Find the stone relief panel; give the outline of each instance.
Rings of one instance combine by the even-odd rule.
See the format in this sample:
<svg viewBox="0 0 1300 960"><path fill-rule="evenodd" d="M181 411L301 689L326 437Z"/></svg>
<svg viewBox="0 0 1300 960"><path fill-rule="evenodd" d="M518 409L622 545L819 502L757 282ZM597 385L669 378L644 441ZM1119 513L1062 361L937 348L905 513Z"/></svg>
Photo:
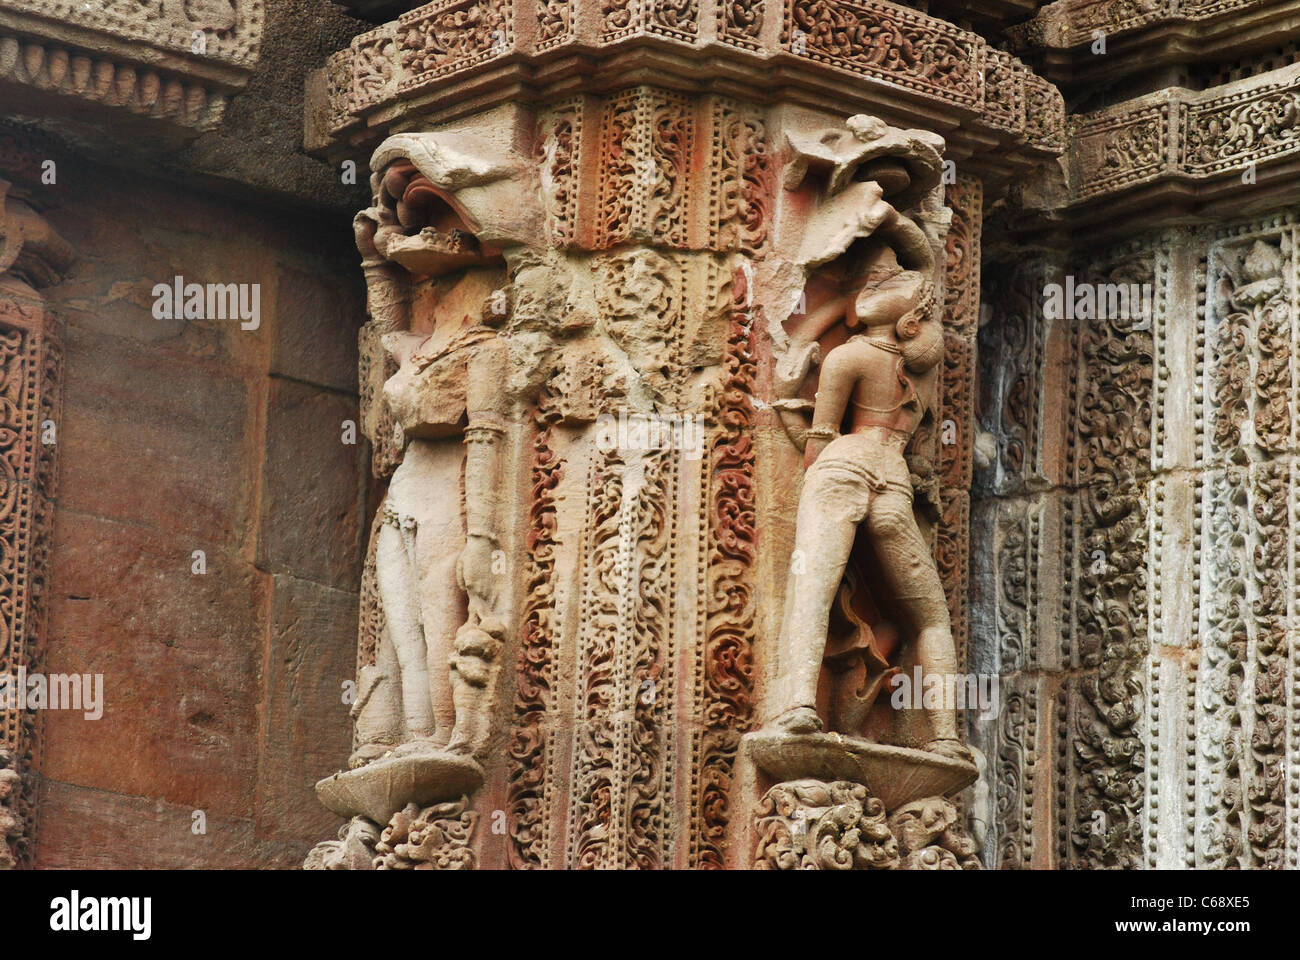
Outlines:
<svg viewBox="0 0 1300 960"><path fill-rule="evenodd" d="M1150 650L1160 629L1158 568L1166 492L1151 471L1159 453L1157 413L1168 379L1170 237L1157 237L1092 258L1024 263L992 294L994 319L986 329L979 417L992 455L980 460L972 512L994 536L995 550L975 555L974 581L983 585L972 620L997 633L997 667L1008 684L998 728L979 731L997 771L996 856L1004 866L1141 867L1146 861L1147 762L1157 747L1157 699L1149 696ZM1035 824L1046 823L1047 804L1054 808L1055 836L1035 835Z"/></svg>
<svg viewBox="0 0 1300 960"><path fill-rule="evenodd" d="M964 630L964 609L950 613L943 577L961 583L965 576L967 471L960 431L970 414L977 301L971 288L981 215L978 183L968 182L943 205L939 140L920 131L894 130L868 117L853 117L845 134L789 133L793 155L782 172L785 202L806 213L790 241L778 230L775 259L754 285L771 284L788 242L803 278L782 288L798 295L781 326L768 318L774 349L771 414L791 446L772 451L777 475L798 471L792 455L803 450L805 469L796 518L760 506L759 525L794 548L775 570L786 568L783 617L771 621L760 700L765 724L742 741L768 788L753 827L757 863L770 867L918 868L923 861L977 866L976 848L950 799L978 775L950 703L897 707L887 693L902 670L947 676L959 669L953 629ZM928 849L934 837L895 842L893 854L883 832L874 848L816 850L803 834L810 817L862 816L864 829L876 830L887 813L909 823L911 805L923 802L926 823L958 823L949 857ZM866 798L843 793L854 783L869 786ZM957 451L942 452L941 426ZM894 382L905 388L898 398L888 394ZM951 470L946 500L941 473ZM789 299L767 296L765 306Z"/></svg>
<svg viewBox="0 0 1300 960"><path fill-rule="evenodd" d="M912 532L905 544L928 585L924 605L952 646L948 598L964 598L967 513L981 201L979 181L967 179L943 206L939 138L861 117L813 131L716 96L689 97L642 85L602 96L575 96L538 115L503 107L507 128L523 132L506 155L465 130L394 135L373 156L374 203L355 222L372 317L361 333L362 421L388 492L374 524L363 586L355 750L349 770L320 781L318 795L350 824L311 855L309 867L722 868L751 864L759 783L747 738L776 707L774 680L763 675L763 625L781 598L761 596L761 426L783 423L772 410L771 366L798 277L818 272L810 290L827 330L837 324L826 293L860 266L873 287L862 303L905 342L926 398L908 407L930 425L909 453L893 452ZM947 798L976 777L949 711L929 734L921 708L905 746L883 741L869 782L891 818L898 867L923 868L977 865L960 809ZM880 772L900 758L919 758L917 783L878 795ZM779 208L795 211L813 201L814 232L778 235ZM932 517L923 536L911 510L914 484ZM503 814L505 845L473 824ZM935 419L951 420L950 450L941 448ZM918 741L951 744L955 755L917 750ZM964 607L956 620L966 650Z"/></svg>
<svg viewBox="0 0 1300 960"><path fill-rule="evenodd" d="M1004 693L999 727L972 732L995 770L994 848L1002 865L1093 868L1285 868L1298 857L1288 764L1293 762L1294 687L1296 383L1290 346L1297 334L1296 225L1287 214L1222 227L1151 234L1090 259L1076 256L1057 272L1029 262L1019 269L1037 280L1013 280L991 293L995 322L985 329L978 418L1000 455L977 467L971 522L995 547L974 559L975 630L996 630ZM1011 475L1026 424L1045 426L1059 418L1066 424L1066 456L1059 472L1049 463L1027 486ZM1043 306L1073 282L1072 317L1045 318ZM1043 336L1044 361L1023 361L1025 330ZM1123 289L1131 292L1132 311L1114 308ZM1042 383L1021 377L1024 367L1038 372ZM1002 362L991 364L989 351L1000 348ZM1055 836L1036 834L1048 822Z"/></svg>
<svg viewBox="0 0 1300 960"><path fill-rule="evenodd" d="M1295 227L1289 218L1277 218L1209 239L1203 264L1204 430L1202 434L1199 514L1205 570L1200 582L1200 655L1195 681L1198 712L1194 855L1188 865L1277 869L1293 865L1297 857L1296 828L1287 810L1296 802L1285 775L1296 720L1290 693L1294 680L1295 587L1294 472L1296 386L1291 353L1297 330Z"/></svg>
<svg viewBox="0 0 1300 960"><path fill-rule="evenodd" d="M1072 118L1070 126L1070 195L1073 202L1089 201L1135 185L1176 178L1204 181L1241 175L1257 166L1293 157L1298 145L1291 133L1300 77L1300 67L1294 65L1202 91L1172 88L1124 102L1113 107Z"/></svg>

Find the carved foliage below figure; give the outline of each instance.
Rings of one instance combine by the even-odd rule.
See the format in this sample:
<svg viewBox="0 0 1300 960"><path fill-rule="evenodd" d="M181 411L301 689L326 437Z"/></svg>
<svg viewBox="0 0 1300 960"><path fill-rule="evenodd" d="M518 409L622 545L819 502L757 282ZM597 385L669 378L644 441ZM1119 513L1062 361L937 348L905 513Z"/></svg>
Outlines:
<svg viewBox="0 0 1300 960"><path fill-rule="evenodd" d="M852 782L808 779L777 784L764 795L757 810L758 843L754 868L766 870L820 869L831 870L967 870L980 869L975 843L967 836L956 806L944 797L933 797L911 802L887 814L881 799L872 796L865 785Z"/></svg>
<svg viewBox="0 0 1300 960"><path fill-rule="evenodd" d="M337 840L321 842L309 851L302 868L306 870L374 870L375 848L380 836L379 828L372 822L362 817L355 817L340 828Z"/></svg>
<svg viewBox="0 0 1300 960"><path fill-rule="evenodd" d="M964 819L953 802L942 797L932 797L910 803L891 812L889 818L889 827L897 839L901 861L900 868L911 870L979 870L980 866L975 843L965 832Z"/></svg>
<svg viewBox="0 0 1300 960"><path fill-rule="evenodd" d="M468 800L462 796L461 800L437 804L422 809L413 803L395 814L375 845L375 869L471 870L477 867L477 857L470 844L478 819L478 814L468 809Z"/></svg>
<svg viewBox="0 0 1300 960"><path fill-rule="evenodd" d="M847 781L800 780L778 784L767 791L760 802L757 813L758 848L755 857L755 868L771 870L818 869L844 870L863 869L897 869L901 864L898 841L888 824L883 802L871 795L865 786Z"/></svg>

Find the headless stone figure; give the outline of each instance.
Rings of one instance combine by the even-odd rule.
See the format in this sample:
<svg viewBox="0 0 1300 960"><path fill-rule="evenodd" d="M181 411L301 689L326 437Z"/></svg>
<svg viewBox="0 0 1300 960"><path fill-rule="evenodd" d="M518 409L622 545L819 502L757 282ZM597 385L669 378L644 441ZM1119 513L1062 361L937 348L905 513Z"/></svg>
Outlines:
<svg viewBox="0 0 1300 960"><path fill-rule="evenodd" d="M865 331L830 351L824 362L805 451L806 473L797 516L795 551L803 563L793 564L787 583L785 612L779 642L777 710L773 726L788 733L813 733L823 728L815 707L818 680L827 640L830 613L860 524L865 523L884 574L889 595L910 623L916 661L924 674L953 675L956 671L956 659L945 595L931 553L913 514L913 491L903 451L935 399L943 342L941 326L930 318L934 287L919 272L901 271L871 283L823 308L846 318L850 327L865 326ZM969 750L958 740L954 709L929 710L933 738L926 749L957 759L970 760ZM851 433L839 434L847 415Z"/></svg>
<svg viewBox="0 0 1300 960"><path fill-rule="evenodd" d="M493 699L499 667L497 659L506 630L499 611L502 553L497 528L503 510L498 480L503 429L490 403L494 386L502 382L499 351L482 344L469 362L475 371L467 395L468 424L464 429L464 516L458 507L457 472L448 468L459 460L449 448L451 441L408 438L403 459L390 481L375 542L375 574L394 661L384 673L401 687L389 691L388 725L401 728L364 743L353 756L354 766L384 755L394 734L400 743L391 751L397 757L442 752L474 756L490 740ZM390 380L394 397L404 388ZM400 719L390 716L400 700Z"/></svg>
<svg viewBox="0 0 1300 960"><path fill-rule="evenodd" d="M424 440L409 440L403 460L394 474L385 501L375 549L377 586L398 670L403 727L398 755L448 744L454 722L448 663L456 630L465 618L465 601L456 581L457 561L465 541L459 511L445 509L445 490L437 489L438 461L436 446ZM383 746L372 747L368 754L381 753Z"/></svg>

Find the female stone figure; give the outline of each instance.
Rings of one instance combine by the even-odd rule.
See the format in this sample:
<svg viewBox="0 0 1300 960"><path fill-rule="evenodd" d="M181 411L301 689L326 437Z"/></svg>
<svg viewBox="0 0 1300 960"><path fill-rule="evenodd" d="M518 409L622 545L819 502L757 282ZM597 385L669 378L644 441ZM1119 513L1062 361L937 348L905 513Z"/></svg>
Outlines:
<svg viewBox="0 0 1300 960"><path fill-rule="evenodd" d="M956 673L956 659L945 595L927 543L913 513L913 488L903 451L925 416L935 405L944 341L940 324L932 318L935 288L924 272L899 268L891 256L882 259L854 291L820 309L813 326L829 325L842 317L850 328L866 328L829 352L822 367L811 428L806 433L804 484L797 513L795 555L787 583L785 612L778 646L778 687L772 727L789 734L816 733L823 727L815 708L818 679L827 642L830 614L860 524L865 523L893 601L910 623L915 659L924 674L950 676ZM958 740L955 711L949 707L929 711L933 738L926 748L943 756L970 761L969 750Z"/></svg>

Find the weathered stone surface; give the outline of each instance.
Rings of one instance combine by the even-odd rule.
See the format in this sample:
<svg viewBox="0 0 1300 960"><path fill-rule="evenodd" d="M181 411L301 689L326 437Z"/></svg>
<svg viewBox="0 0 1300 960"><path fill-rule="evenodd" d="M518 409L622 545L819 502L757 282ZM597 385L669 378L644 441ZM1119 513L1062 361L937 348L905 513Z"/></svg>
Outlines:
<svg viewBox="0 0 1300 960"><path fill-rule="evenodd" d="M0 706L0 866L307 866L314 869L633 868L1279 868L1300 866L1296 634L1300 425L1297 419L1297 17L1285 0L929 0L706 0L688 4L582 0L449 0L406 6L355 0L366 24L321 0L0 1L0 182L0 668L104 674L104 717ZM155 285L178 279L256 289L257 322L161 310ZM977 699L948 702L951 680Z"/></svg>
<svg viewBox="0 0 1300 960"><path fill-rule="evenodd" d="M357 408L354 398L275 377L269 384L257 554L259 566L277 572L284 572L343 590L357 585L361 555L361 519L360 435L356 428Z"/></svg>
<svg viewBox="0 0 1300 960"><path fill-rule="evenodd" d="M49 711L46 720L46 745L41 770L43 778L174 803L196 803L218 816L249 817L255 793L263 642L269 581L226 550L207 547L204 575L193 574L192 538L67 509L56 513L49 641L43 665L48 672L103 674L105 703L103 719L89 721L76 712Z"/></svg>
<svg viewBox="0 0 1300 960"><path fill-rule="evenodd" d="M12 556L20 565L18 618L4 623L24 636L19 652L29 670L103 674L104 716L94 721L68 711L34 711L34 723L10 724L13 712L0 707L0 729L26 737L20 813L25 822L40 794L80 797L76 805L42 804L45 864L239 866L295 864L332 821L311 792L319 764L335 764L349 749L345 727L321 734L321 717L346 717L341 684L354 674L358 544L352 554L281 550L280 579L255 567L260 521L263 496L309 497L336 518L362 510L356 447L341 448L341 420L356 416L355 387L336 373L353 348L355 327L312 332L355 302L326 237L296 235L297 223L159 182L135 181L65 151L29 154L22 141L0 139L0 152L23 177L1 234L0 263L52 290L43 307L77 387L43 392L41 376L15 372L33 356L23 349L6 353L8 396L25 424L13 439L34 444L30 463L13 443L6 459L37 490L58 470L68 485L51 497L11 498ZM153 287L178 275L189 281L260 284L260 324L244 331L238 318L159 319ZM283 409L324 403L329 429L297 439L289 460L265 474L268 424L279 430L285 417L268 417L269 398L278 383L295 396ZM163 821L147 816L129 852L118 843L114 817L165 803L181 837L173 848L144 841ZM193 809L223 824L218 844L184 846ZM42 209L70 241L42 232L26 210ZM24 834L16 842L19 863L34 861L37 843ZM41 185L43 156L57 163L57 182ZM26 310L0 319L31 325L42 317ZM32 287L7 276L0 283L3 294ZM103 817L85 817L85 807L99 804ZM0 653L6 675L19 661Z"/></svg>
<svg viewBox="0 0 1300 960"><path fill-rule="evenodd" d="M300 863L307 850L307 844L265 839L257 834L252 819L212 816L201 822L206 833L196 833L195 812L202 809L201 804L171 804L115 792L45 781L40 794L43 842L39 845L35 866L40 869L246 869L251 863L268 868L289 869Z"/></svg>
<svg viewBox="0 0 1300 960"><path fill-rule="evenodd" d="M171 365L165 387L160 389L156 357L140 344L97 334L72 324L67 330L67 361L75 374L68 389L60 440L67 480L62 499L66 509L97 516L105 516L190 538L194 549L240 549L256 502L249 485L253 468L248 429L257 402L243 376L199 363ZM153 490L153 496L141 496L141 490Z"/></svg>
<svg viewBox="0 0 1300 960"><path fill-rule="evenodd" d="M313 785L321 770L343 763L351 747L345 723L337 722L348 714L347 684L355 672L355 622L357 614L357 594L286 575L271 577L272 602L264 704L265 722L259 765L259 804L256 818L259 834L279 839L313 842L335 822L316 800Z"/></svg>
<svg viewBox="0 0 1300 960"><path fill-rule="evenodd" d="M348 393L356 393L357 331L365 308L358 295L357 285L349 280L335 280L286 268L277 275L276 301L271 330L273 341L270 370L272 374Z"/></svg>

